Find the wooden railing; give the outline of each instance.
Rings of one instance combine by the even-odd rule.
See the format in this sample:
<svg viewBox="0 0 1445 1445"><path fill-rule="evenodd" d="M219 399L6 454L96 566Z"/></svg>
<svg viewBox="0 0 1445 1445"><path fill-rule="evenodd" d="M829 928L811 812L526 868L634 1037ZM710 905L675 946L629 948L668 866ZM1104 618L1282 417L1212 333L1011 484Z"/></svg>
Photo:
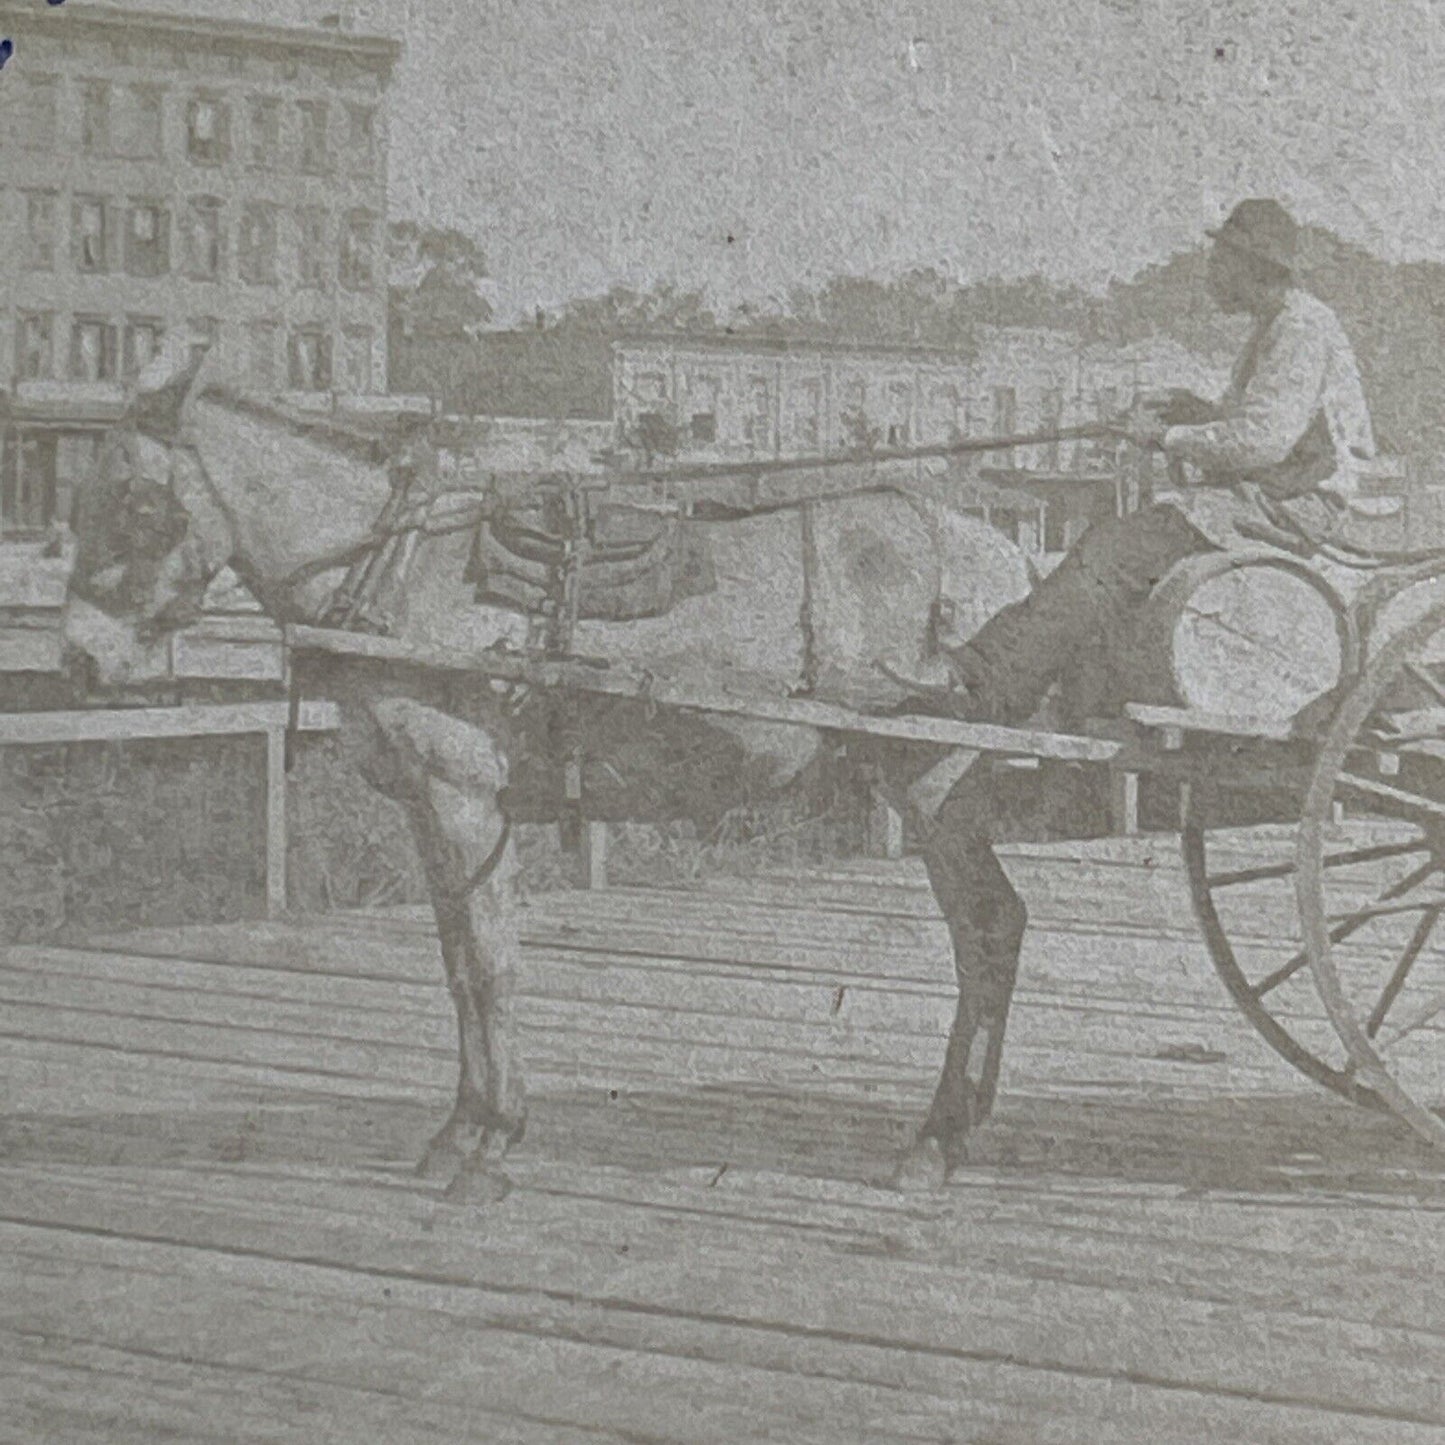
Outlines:
<svg viewBox="0 0 1445 1445"><path fill-rule="evenodd" d="M116 742L262 734L265 738L265 891L268 917L280 916L287 906L287 850L285 740L288 724L288 705L284 702L251 703L45 712L0 713L0 745L34 746L92 742ZM300 730L310 732L333 731L338 725L337 709L331 702L302 703L298 720Z"/></svg>

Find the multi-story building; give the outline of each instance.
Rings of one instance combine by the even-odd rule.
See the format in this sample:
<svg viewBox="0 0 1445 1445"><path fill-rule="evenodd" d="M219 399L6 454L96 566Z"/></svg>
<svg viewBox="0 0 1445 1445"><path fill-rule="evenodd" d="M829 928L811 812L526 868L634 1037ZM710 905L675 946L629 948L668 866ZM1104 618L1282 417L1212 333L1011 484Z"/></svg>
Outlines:
<svg viewBox="0 0 1445 1445"><path fill-rule="evenodd" d="M211 343L213 375L259 393L370 394L386 390L386 91L399 45L334 29L288 29L123 10L0 2L0 29L16 46L0 83L0 381L8 395L0 489L0 532L38 530L65 513L67 492L88 466L99 431L122 405L124 381L146 363L169 331Z"/></svg>
<svg viewBox="0 0 1445 1445"><path fill-rule="evenodd" d="M1088 346L1071 333L1043 328L979 327L968 352L722 337L646 336L614 346L613 382L615 439L626 448L720 462L871 449L924 447L975 438L1047 434L1109 420L1127 409L1138 393L1171 384L1218 391L1218 371L1168 340L1127 348ZM987 454L955 479L955 492L1033 551L1055 553L1066 549L1095 515L1136 506L1151 484L1109 438L1066 441L1060 437Z"/></svg>
<svg viewBox="0 0 1445 1445"><path fill-rule="evenodd" d="M1138 391L1166 385L1218 386L1215 369L1169 341L1127 348L1087 346L1070 333L1042 328L979 327L969 352L728 337L645 336L616 343L613 370L614 417L620 442L649 430L690 456L721 461L850 449L924 446L969 438L1054 432L1111 417L1126 409ZM1092 447L1051 440L1008 452L1007 465L1022 471L1071 472L1088 468Z"/></svg>

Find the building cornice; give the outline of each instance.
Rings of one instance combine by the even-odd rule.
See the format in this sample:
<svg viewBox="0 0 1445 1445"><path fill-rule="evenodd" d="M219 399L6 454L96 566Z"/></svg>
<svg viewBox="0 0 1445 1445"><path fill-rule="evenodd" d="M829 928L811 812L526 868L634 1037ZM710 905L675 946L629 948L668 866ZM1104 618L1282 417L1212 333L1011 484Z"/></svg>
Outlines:
<svg viewBox="0 0 1445 1445"><path fill-rule="evenodd" d="M163 36L169 39L230 42L250 48L281 48L289 52L308 51L364 59L391 68L403 53L403 44L394 38L303 26L285 26L108 6L70 4L42 11L34 4L17 4L12 0L0 0L0 28L11 34L29 32L59 33L62 27L127 39Z"/></svg>

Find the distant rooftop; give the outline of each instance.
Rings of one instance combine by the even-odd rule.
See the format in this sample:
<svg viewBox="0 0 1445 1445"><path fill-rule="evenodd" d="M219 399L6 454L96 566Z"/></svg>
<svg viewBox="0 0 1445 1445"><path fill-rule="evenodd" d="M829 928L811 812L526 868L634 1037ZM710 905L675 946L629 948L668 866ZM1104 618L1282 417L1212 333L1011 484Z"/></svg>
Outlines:
<svg viewBox="0 0 1445 1445"><path fill-rule="evenodd" d="M949 348L916 344L882 344L806 338L782 337L725 331L711 332L663 331L626 333L612 341L614 349L665 346L682 349L730 351L784 355L849 354L864 354L902 358L923 357L939 360L964 361L972 354L967 347Z"/></svg>
<svg viewBox="0 0 1445 1445"><path fill-rule="evenodd" d="M1077 329L978 323L971 326L972 340L949 348L919 343L870 343L833 339L762 335L745 332L699 332L656 330L625 333L614 340L614 348L667 346L677 348L788 355L858 355L968 363L980 350L1005 342L1052 345L1057 349L1083 351L1089 348Z"/></svg>
<svg viewBox="0 0 1445 1445"><path fill-rule="evenodd" d="M198 38L254 46L300 47L367 56L393 64L402 52L402 43L394 38L356 33L336 27L313 25L278 25L161 11L139 10L121 6L74 4L43 8L34 1L0 0L0 23L8 32L59 33L62 26L114 31L122 37L135 37L138 33L161 33L194 41Z"/></svg>

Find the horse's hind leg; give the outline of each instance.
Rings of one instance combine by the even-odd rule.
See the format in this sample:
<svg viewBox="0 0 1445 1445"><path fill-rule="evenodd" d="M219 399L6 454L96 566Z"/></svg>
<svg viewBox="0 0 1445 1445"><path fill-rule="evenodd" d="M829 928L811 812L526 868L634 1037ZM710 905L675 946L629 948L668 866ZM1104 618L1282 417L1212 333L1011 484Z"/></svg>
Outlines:
<svg viewBox="0 0 1445 1445"><path fill-rule="evenodd" d="M521 1136L525 1120L524 1090L514 1048L514 989L519 944L514 899L516 864L504 807L505 765L493 739L484 730L407 699L390 699L371 708L393 762L388 789L404 803L424 867L433 903L448 985L457 1013L460 1057L457 1092L451 1115L427 1147L418 1169L425 1177L449 1179L449 1198L483 1203L501 1197L508 1187L498 1161Z"/></svg>
<svg viewBox="0 0 1445 1445"><path fill-rule="evenodd" d="M934 816L922 820L926 840L922 851L933 891L951 933L959 997L941 1075L929 1112L916 1141L898 1168L894 1181L901 1189L933 1188L944 1184L949 1170L963 1160L966 1136L988 1116L995 1100L1005 1032L1027 920L1026 909L996 857L988 835L992 810L991 783L987 768L974 767L952 789Z"/></svg>

